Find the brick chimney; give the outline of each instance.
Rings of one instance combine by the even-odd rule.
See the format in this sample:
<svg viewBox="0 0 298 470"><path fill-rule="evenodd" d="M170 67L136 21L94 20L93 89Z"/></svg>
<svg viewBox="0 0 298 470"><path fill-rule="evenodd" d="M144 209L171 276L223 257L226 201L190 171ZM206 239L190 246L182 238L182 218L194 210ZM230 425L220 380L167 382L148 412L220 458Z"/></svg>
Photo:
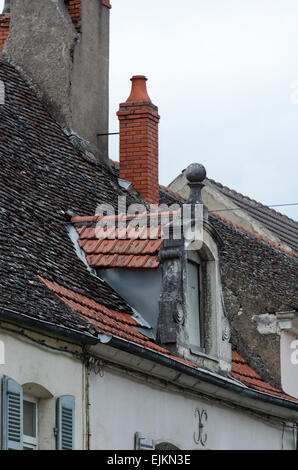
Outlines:
<svg viewBox="0 0 298 470"><path fill-rule="evenodd" d="M108 133L109 89L109 22L111 6L109 0L13 0L7 1L7 9L10 2L10 26L9 15L0 15L0 53L4 42L3 55L11 59L22 68L43 93L45 105L61 126L71 130L97 148L97 156L99 160L108 162L108 137L98 135ZM11 31L8 37L8 27Z"/></svg>
<svg viewBox="0 0 298 470"><path fill-rule="evenodd" d="M130 96L125 103L120 104L118 115L120 126L120 178L131 182L134 187L140 194L145 199L150 203L155 204L159 203L158 153L158 126L160 118L157 107L151 101L148 95L146 84L147 78L139 75L132 77L132 87Z"/></svg>
<svg viewBox="0 0 298 470"><path fill-rule="evenodd" d="M1 15L0 16L0 58L2 58L2 50L5 43L9 35L10 27L10 0L5 0L5 2L3 10Z"/></svg>

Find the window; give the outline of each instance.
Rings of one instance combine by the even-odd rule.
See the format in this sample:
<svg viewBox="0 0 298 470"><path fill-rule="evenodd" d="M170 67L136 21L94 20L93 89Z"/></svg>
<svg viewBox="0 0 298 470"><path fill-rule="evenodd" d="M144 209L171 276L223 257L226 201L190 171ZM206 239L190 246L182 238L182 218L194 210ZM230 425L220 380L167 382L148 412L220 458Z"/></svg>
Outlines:
<svg viewBox="0 0 298 470"><path fill-rule="evenodd" d="M155 448L155 444L153 439L140 432L136 432L135 435L135 440L134 449L137 450L154 450Z"/></svg>
<svg viewBox="0 0 298 470"><path fill-rule="evenodd" d="M62 396L57 399L56 405L56 409L57 429L56 427L57 450L74 450L74 431L75 409L75 398L72 396Z"/></svg>
<svg viewBox="0 0 298 470"><path fill-rule="evenodd" d="M28 396L24 396L23 403L23 450L38 450L38 403L37 399Z"/></svg>
<svg viewBox="0 0 298 470"><path fill-rule="evenodd" d="M190 347L192 352L202 352L201 343L201 336L200 313L200 278L199 274L200 270L200 265L192 261L188 261L187 270L187 294L189 314L189 337Z"/></svg>
<svg viewBox="0 0 298 470"><path fill-rule="evenodd" d="M137 450L159 450L163 451L172 450L179 450L179 448L173 444L169 442L164 441L157 443L156 445L154 440L146 435L142 433L138 432L136 432L134 438L135 436L135 442L134 449Z"/></svg>
<svg viewBox="0 0 298 470"><path fill-rule="evenodd" d="M56 399L56 417L55 414L55 400L50 401L45 407L52 403L52 420L54 425L56 418L56 428L48 425L51 420L50 416L44 419L45 402L52 399L53 395L42 386L34 383L28 383L23 386L12 378L4 375L2 378L1 415L1 446L2 450L38 450L38 439L42 444L42 439L49 439L53 438L53 450L55 446L54 441L56 435L56 450L74 450L75 446L75 397L68 395L61 396ZM43 422L39 423L39 407Z"/></svg>

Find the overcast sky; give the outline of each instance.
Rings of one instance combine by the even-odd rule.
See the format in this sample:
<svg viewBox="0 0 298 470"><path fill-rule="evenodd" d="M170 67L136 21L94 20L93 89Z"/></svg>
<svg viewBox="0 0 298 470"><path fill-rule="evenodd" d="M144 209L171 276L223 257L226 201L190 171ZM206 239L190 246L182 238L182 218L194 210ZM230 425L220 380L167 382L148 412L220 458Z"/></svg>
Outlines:
<svg viewBox="0 0 298 470"><path fill-rule="evenodd" d="M113 7L111 11L110 123L110 132L118 131L118 121L116 115L120 102L125 101L130 93L130 76L137 74L147 75L149 96L158 107L161 116L160 129L160 183L167 185L191 162L200 162L206 166L208 176L265 204L282 204L298 202L297 178L298 162L298 104L293 104L291 99L293 82L298 81L298 0L159 0L111 0ZM118 137L111 137L110 148L110 158L118 160ZM298 211L297 207L277 209L297 220Z"/></svg>
<svg viewBox="0 0 298 470"><path fill-rule="evenodd" d="M167 185L191 162L202 162L206 167L208 176L265 204L274 204L298 202L297 178L298 162L298 106L291 102L292 84L298 77L298 0L176 0L175 0L112 0L111 21L111 106L110 131L118 131L118 122L115 116L119 103L128 97L130 86L129 78L135 74L147 75L149 95L160 111L160 183ZM117 137L111 137L111 158L118 159ZM298 207L278 209L298 220Z"/></svg>

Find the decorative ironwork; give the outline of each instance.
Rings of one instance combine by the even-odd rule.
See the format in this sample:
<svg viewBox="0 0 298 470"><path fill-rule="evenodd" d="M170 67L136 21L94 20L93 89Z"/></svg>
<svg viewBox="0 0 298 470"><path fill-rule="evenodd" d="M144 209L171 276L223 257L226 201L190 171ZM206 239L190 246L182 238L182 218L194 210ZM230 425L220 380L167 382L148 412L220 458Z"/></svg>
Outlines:
<svg viewBox="0 0 298 470"><path fill-rule="evenodd" d="M86 359L86 364L88 365L88 369L98 375L102 378L104 377L104 365L103 361L92 356L88 356Z"/></svg>
<svg viewBox="0 0 298 470"><path fill-rule="evenodd" d="M206 445L207 439L208 438L207 433L204 433L204 429L208 418L207 412L203 409L202 412L198 407L195 411L195 415L198 419L198 431L194 433L194 440L196 444L200 444L204 447Z"/></svg>

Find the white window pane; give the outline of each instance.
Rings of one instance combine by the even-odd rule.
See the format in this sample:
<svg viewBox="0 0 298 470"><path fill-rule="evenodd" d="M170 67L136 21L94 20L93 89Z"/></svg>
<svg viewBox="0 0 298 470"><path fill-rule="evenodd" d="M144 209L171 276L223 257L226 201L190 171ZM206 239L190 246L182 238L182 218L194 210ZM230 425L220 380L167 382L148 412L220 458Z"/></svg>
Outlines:
<svg viewBox="0 0 298 470"><path fill-rule="evenodd" d="M199 266L194 263L188 262L188 293L189 317L189 336L190 344L197 347L200 347L200 315L199 282Z"/></svg>
<svg viewBox="0 0 298 470"><path fill-rule="evenodd" d="M24 435L36 438L36 403L31 402L27 401L23 401L23 431Z"/></svg>

